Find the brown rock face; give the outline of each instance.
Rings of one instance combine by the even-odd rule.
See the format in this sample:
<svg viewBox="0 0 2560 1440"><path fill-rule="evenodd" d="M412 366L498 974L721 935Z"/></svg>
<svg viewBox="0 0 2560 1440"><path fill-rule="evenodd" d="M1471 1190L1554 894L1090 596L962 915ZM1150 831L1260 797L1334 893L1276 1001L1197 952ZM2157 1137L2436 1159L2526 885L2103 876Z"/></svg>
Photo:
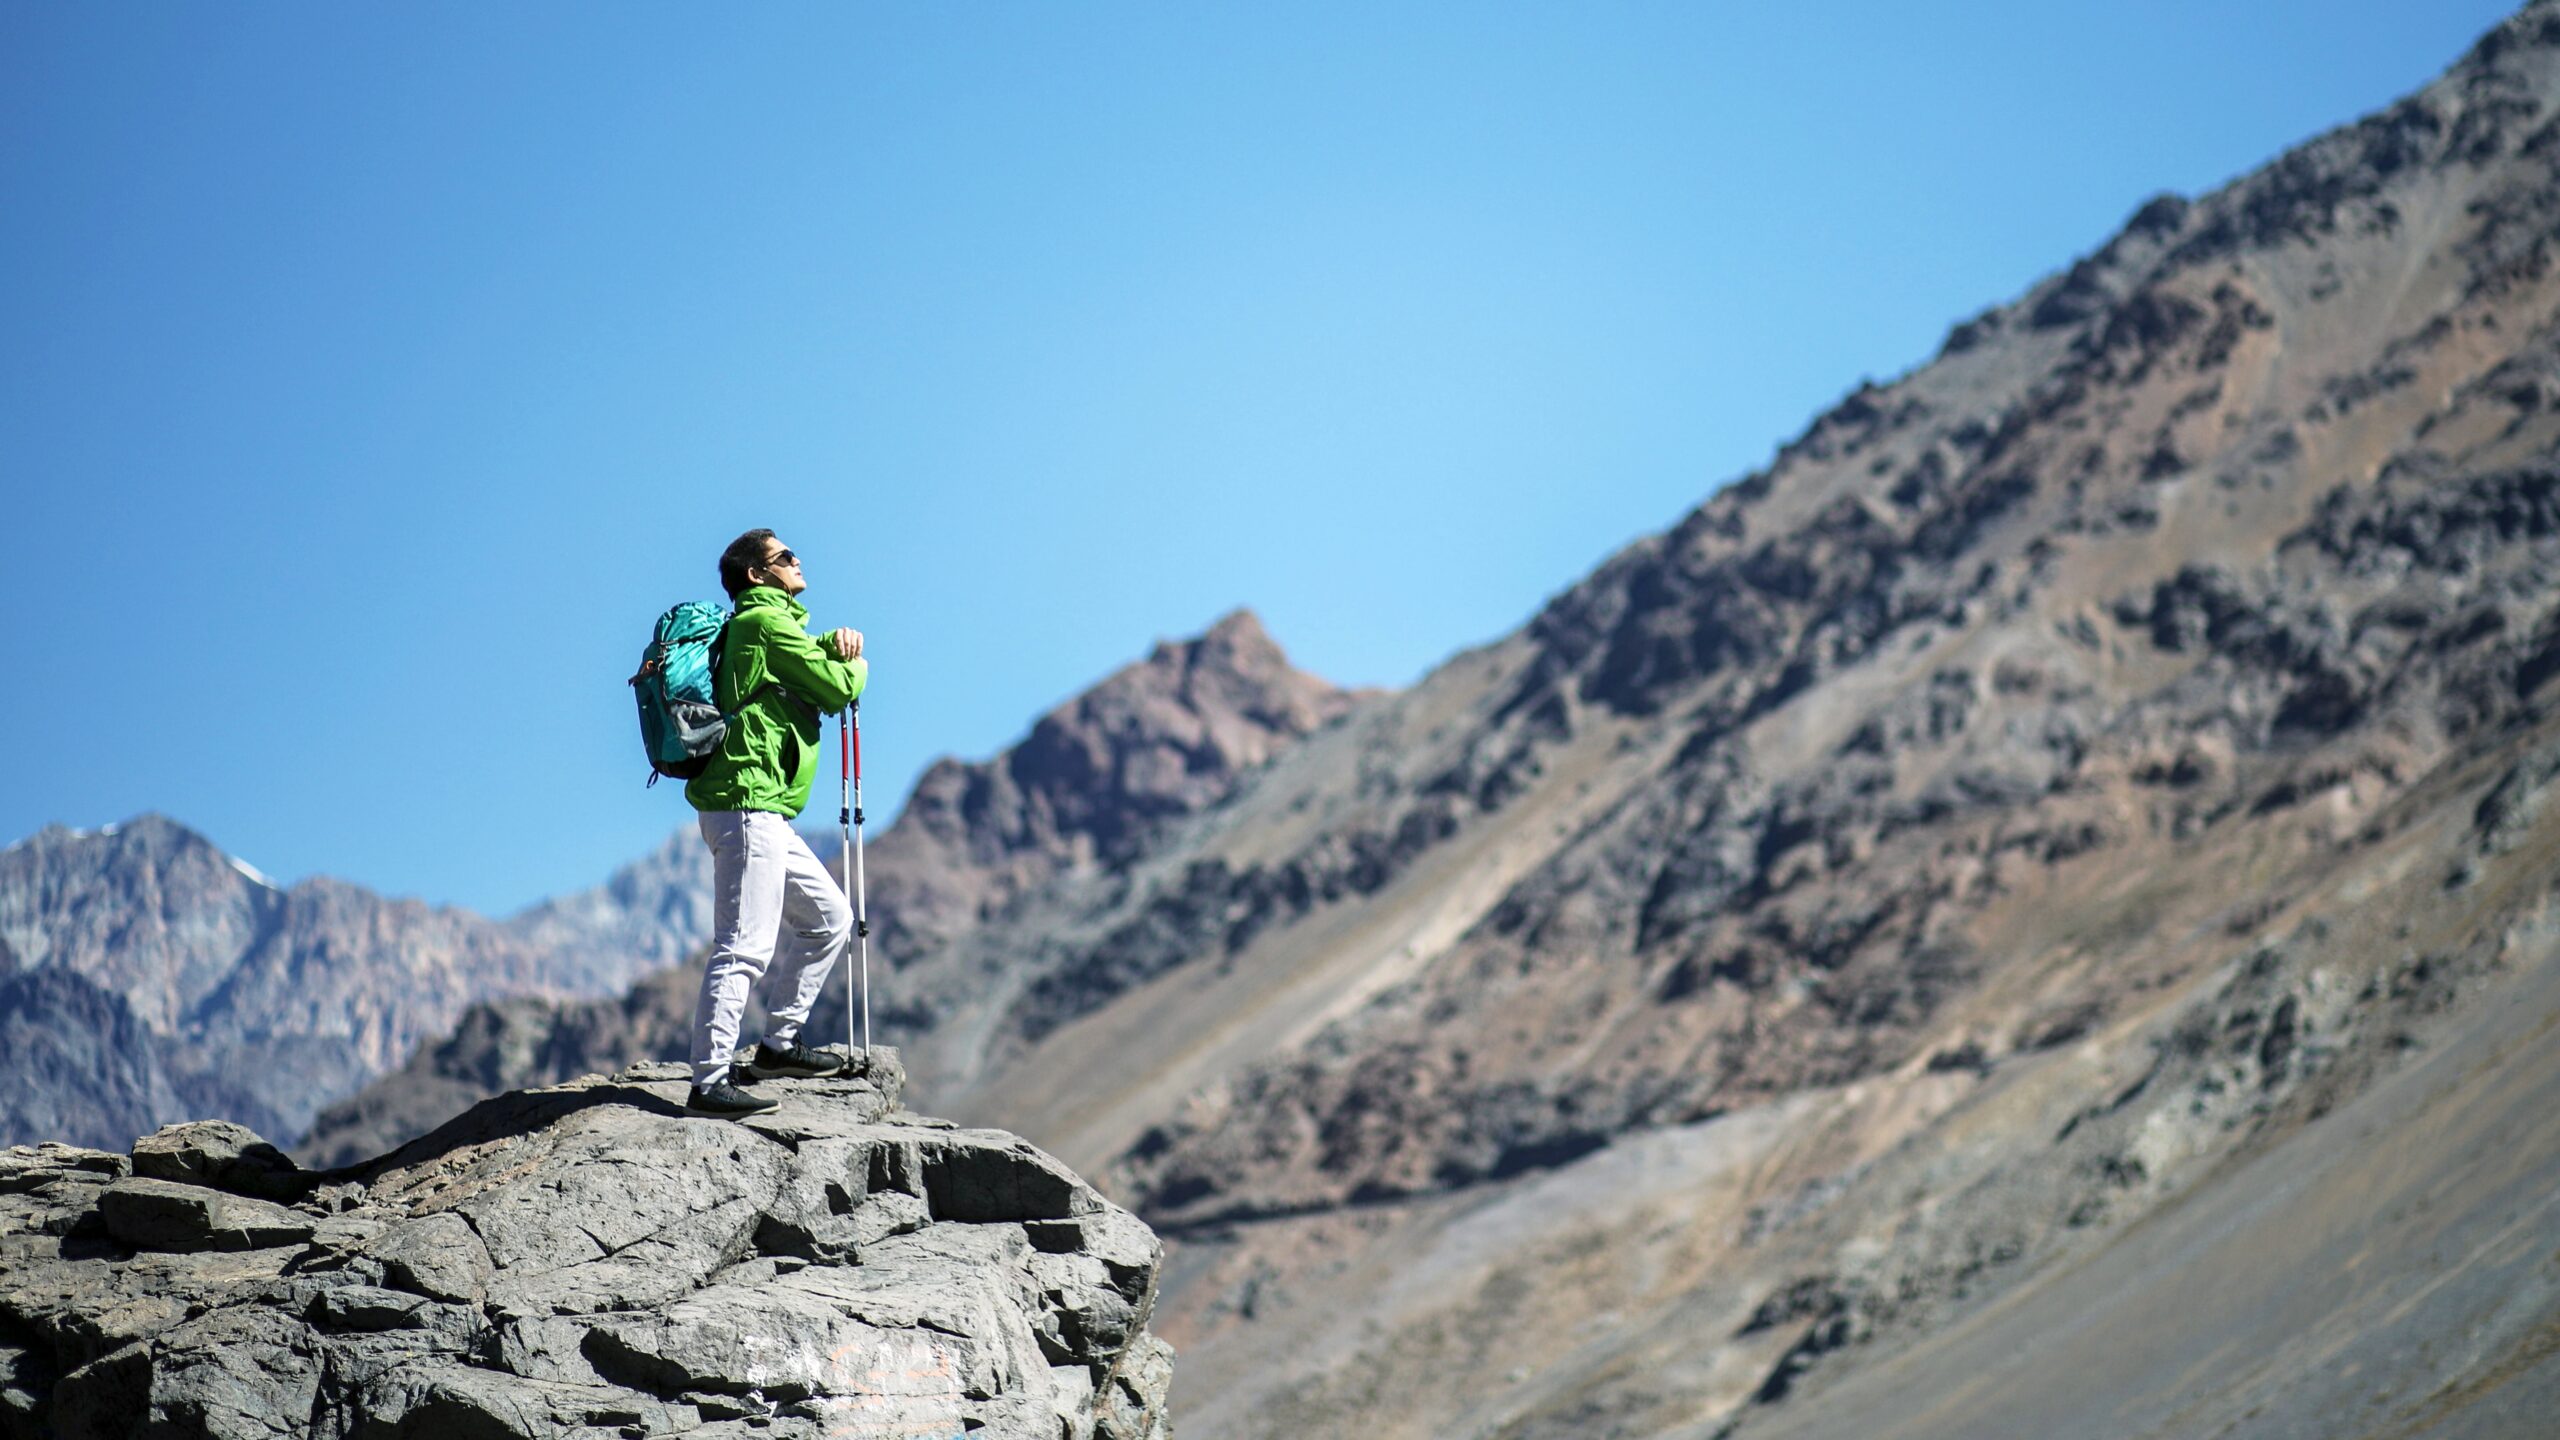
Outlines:
<svg viewBox="0 0 2560 1440"><path fill-rule="evenodd" d="M921 778L896 827L882 837L877 857L880 904L921 939L937 938L991 917L1022 894L1065 872L1127 864L1170 822L1200 812L1224 798L1239 780L1288 746L1346 713L1356 697L1294 669L1251 612L1239 610L1191 641L1159 644L1151 654L1041 718L1021 742L989 762L939 761Z"/></svg>

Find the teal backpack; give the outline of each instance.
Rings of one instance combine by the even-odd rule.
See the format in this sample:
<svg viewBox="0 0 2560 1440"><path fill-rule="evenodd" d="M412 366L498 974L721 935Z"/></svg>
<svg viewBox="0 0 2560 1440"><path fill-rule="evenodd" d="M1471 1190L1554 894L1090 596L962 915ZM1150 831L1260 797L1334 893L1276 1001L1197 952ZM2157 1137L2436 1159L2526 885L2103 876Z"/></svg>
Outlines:
<svg viewBox="0 0 2560 1440"><path fill-rule="evenodd" d="M658 619L639 671L629 682L636 693L642 737L653 770L648 783L653 786L661 775L687 780L700 775L722 743L730 717L720 711L713 691L730 611L708 602L690 601L673 606Z"/></svg>

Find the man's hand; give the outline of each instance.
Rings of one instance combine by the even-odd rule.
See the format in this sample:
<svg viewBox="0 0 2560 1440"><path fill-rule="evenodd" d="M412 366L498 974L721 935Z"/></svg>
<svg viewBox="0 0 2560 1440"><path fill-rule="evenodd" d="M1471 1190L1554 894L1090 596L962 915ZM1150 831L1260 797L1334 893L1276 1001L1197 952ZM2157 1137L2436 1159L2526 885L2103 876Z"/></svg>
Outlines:
<svg viewBox="0 0 2560 1440"><path fill-rule="evenodd" d="M827 639L833 646L839 659L849 661L862 657L864 638L860 631L849 628L838 628L830 633Z"/></svg>

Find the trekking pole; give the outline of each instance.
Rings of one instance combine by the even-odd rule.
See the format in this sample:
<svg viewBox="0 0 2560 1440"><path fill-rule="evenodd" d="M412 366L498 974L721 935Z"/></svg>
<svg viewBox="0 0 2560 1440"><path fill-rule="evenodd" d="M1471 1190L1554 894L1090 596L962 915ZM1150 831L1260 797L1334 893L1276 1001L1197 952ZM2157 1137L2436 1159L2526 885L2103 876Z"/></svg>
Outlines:
<svg viewBox="0 0 2560 1440"><path fill-rule="evenodd" d="M867 1071L871 1029L868 972L868 927L862 845L862 811L859 750L859 706L856 700L840 718L840 754L842 855L850 868L845 881L846 891L855 900L860 956L861 1059ZM848 975L848 1045L853 1045L853 1010L852 977Z"/></svg>

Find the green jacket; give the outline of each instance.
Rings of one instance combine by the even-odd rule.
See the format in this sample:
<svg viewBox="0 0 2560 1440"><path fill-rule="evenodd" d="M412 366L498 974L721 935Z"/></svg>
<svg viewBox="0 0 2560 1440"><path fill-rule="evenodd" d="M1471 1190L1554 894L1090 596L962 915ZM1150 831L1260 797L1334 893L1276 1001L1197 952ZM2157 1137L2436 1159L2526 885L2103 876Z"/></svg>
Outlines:
<svg viewBox="0 0 2560 1440"><path fill-rule="evenodd" d="M797 818L809 802L821 740L821 715L844 710L863 692L867 679L867 660L842 661L807 633L807 610L779 588L757 586L737 597L713 691L717 702L732 718L721 747L701 774L686 785L686 798L699 811L755 810Z"/></svg>

